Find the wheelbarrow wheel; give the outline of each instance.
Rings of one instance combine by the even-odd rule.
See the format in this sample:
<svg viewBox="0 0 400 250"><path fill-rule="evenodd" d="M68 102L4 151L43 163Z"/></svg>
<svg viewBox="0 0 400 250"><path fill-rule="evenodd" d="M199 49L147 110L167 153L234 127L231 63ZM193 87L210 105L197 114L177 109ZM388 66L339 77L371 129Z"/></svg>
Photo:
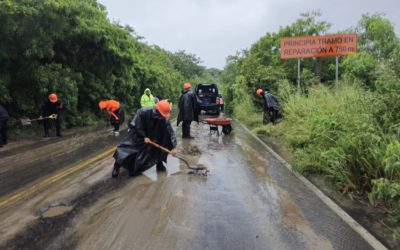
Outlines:
<svg viewBox="0 0 400 250"><path fill-rule="evenodd" d="M225 135L229 135L231 133L232 129L231 125L225 125L224 127L223 125L222 131Z"/></svg>

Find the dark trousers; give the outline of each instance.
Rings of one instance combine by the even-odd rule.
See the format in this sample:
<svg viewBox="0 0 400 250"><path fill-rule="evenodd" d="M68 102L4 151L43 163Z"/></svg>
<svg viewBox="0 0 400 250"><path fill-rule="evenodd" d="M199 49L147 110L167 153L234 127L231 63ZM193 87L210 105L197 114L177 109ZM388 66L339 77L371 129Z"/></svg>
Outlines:
<svg viewBox="0 0 400 250"><path fill-rule="evenodd" d="M114 125L114 130L115 132L119 131L120 126L120 122L118 119L117 121L115 117L111 115L110 119L110 123L113 127ZM121 119L120 114L121 109L117 109L114 113L118 116L119 119Z"/></svg>
<svg viewBox="0 0 400 250"><path fill-rule="evenodd" d="M224 110L224 104L220 104L220 111L223 112Z"/></svg>
<svg viewBox="0 0 400 250"><path fill-rule="evenodd" d="M9 120L2 120L4 121L0 121L0 145L4 145L7 144L7 121Z"/></svg>
<svg viewBox="0 0 400 250"><path fill-rule="evenodd" d="M116 160L114 164L114 169L118 169L118 170L123 166L125 167L128 172L130 176L135 176L139 175L143 172L149 169L149 167L143 168L143 167L139 169L135 169L131 166L127 166L119 164ZM163 162L167 163L167 159L168 155L166 155L163 159L159 159L156 165L159 165L163 166ZM127 162L130 162L137 157L137 154L133 154L128 157L129 159L126 160L124 164Z"/></svg>
<svg viewBox="0 0 400 250"><path fill-rule="evenodd" d="M118 121L112 116L110 120L111 125L114 126L114 130L115 132L119 131L119 127L120 127L119 121Z"/></svg>
<svg viewBox="0 0 400 250"><path fill-rule="evenodd" d="M190 137L190 125L192 121L183 121L182 126L182 136L183 138L187 138Z"/></svg>
<svg viewBox="0 0 400 250"><path fill-rule="evenodd" d="M45 136L49 136L49 131L50 125L52 121L49 120L51 119L44 119L43 122ZM54 119L56 120L53 120L55 124L56 128L56 134L59 135L60 135L60 120L58 119Z"/></svg>
<svg viewBox="0 0 400 250"><path fill-rule="evenodd" d="M279 114L279 110L276 110L272 108L266 110L264 110L263 123L264 124L268 124L270 122L275 123L275 122L278 118Z"/></svg>

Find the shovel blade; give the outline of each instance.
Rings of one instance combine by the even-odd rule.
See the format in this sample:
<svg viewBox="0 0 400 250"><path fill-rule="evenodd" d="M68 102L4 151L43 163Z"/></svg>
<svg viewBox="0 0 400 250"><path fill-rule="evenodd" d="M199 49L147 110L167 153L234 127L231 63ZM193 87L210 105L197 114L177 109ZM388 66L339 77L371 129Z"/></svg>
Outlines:
<svg viewBox="0 0 400 250"><path fill-rule="evenodd" d="M20 119L20 120L23 126L24 125L31 125L31 120L29 119L22 119L24 118Z"/></svg>

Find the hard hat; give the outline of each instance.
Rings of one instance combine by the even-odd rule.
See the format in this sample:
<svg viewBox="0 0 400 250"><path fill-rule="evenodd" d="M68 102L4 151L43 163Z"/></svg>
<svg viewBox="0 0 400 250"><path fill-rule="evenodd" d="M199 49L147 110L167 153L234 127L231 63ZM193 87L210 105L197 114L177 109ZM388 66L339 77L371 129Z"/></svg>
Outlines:
<svg viewBox="0 0 400 250"><path fill-rule="evenodd" d="M107 106L107 102L105 101L100 101L99 104L98 103L100 109L105 109Z"/></svg>
<svg viewBox="0 0 400 250"><path fill-rule="evenodd" d="M169 117L171 112L171 107L170 103L166 100L160 100L156 105L156 107L160 114L165 118Z"/></svg>
<svg viewBox="0 0 400 250"><path fill-rule="evenodd" d="M58 98L56 94L55 93L51 93L48 97L48 99L51 100L49 101L53 103L57 102Z"/></svg>
<svg viewBox="0 0 400 250"><path fill-rule="evenodd" d="M257 95L261 96L261 95L263 91L262 89L257 89L257 92L256 90Z"/></svg>
<svg viewBox="0 0 400 250"><path fill-rule="evenodd" d="M183 86L184 89L188 89L192 87L190 83L184 83Z"/></svg>

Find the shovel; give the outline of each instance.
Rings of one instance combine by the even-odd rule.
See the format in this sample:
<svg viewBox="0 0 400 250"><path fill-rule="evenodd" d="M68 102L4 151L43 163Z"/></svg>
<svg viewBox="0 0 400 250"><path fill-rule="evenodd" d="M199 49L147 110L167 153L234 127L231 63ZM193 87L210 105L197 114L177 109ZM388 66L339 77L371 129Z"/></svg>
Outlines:
<svg viewBox="0 0 400 250"><path fill-rule="evenodd" d="M23 126L24 125L31 125L31 122L34 121L46 119L57 119L57 114L53 114L51 115L46 117L38 118L34 119L22 118L20 120Z"/></svg>
<svg viewBox="0 0 400 250"><path fill-rule="evenodd" d="M178 156L173 156L175 157L182 161L186 164L189 169L196 171L205 171L205 175L209 172L208 168L204 166L192 167L190 165L187 160L182 157L177 155ZM159 148L163 151L167 153L172 155L171 151L164 147L150 140L148 144L149 144L155 147Z"/></svg>

